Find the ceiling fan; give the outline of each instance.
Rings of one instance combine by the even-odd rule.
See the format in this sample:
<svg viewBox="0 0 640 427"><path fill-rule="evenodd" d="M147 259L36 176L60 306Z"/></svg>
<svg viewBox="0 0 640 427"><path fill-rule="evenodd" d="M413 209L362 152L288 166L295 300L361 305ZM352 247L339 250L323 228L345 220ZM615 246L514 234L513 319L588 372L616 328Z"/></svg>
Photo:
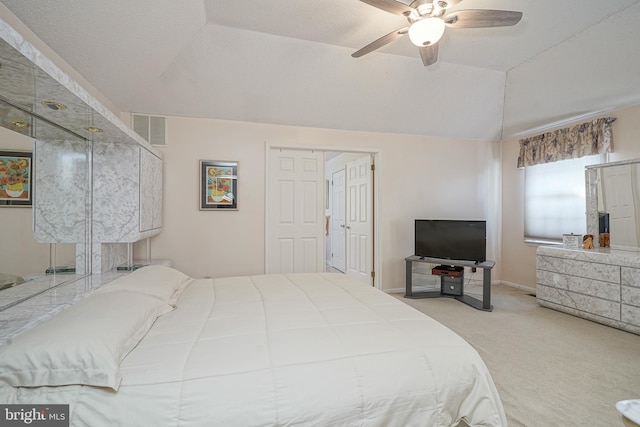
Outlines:
<svg viewBox="0 0 640 427"><path fill-rule="evenodd" d="M438 42L445 31L445 27L456 28L479 28L512 26L518 23L522 17L522 12L499 10L491 10L477 9L463 10L447 13L447 9L456 5L463 0L414 0L410 5L394 0L359 0L368 4L393 14L401 15L407 18L409 25L394 31L378 39L353 53L352 57L357 58L374 51L395 40L407 34L413 44L418 47L424 66L433 65L438 59Z"/></svg>

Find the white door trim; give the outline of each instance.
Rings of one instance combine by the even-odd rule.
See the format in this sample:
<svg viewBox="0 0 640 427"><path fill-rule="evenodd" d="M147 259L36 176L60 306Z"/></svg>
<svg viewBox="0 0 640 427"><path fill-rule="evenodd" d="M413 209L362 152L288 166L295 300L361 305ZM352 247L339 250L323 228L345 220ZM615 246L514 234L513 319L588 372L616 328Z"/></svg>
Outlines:
<svg viewBox="0 0 640 427"><path fill-rule="evenodd" d="M381 163L381 155L380 150L376 148L356 147L344 147L313 145L307 145L291 143L277 143L265 142L265 223L265 257L264 259L265 271L268 264L269 255L269 246L268 241L269 231L269 225L267 205L271 190L268 184L271 177L269 157L270 150L275 149L307 150L312 151L349 152L356 153L371 154L373 157L373 162L376 168L373 177L373 199L374 237L373 264L375 275L373 282L373 286L382 290L382 263L381 250L383 243L380 221L380 195L379 191L380 187L379 183L383 174Z"/></svg>

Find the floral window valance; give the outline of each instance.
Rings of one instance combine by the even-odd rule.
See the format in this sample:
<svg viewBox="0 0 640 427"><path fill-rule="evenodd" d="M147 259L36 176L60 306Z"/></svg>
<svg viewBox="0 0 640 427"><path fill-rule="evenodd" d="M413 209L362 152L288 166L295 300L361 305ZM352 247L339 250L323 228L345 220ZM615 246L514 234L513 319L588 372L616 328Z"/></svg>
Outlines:
<svg viewBox="0 0 640 427"><path fill-rule="evenodd" d="M517 168L567 159L578 158L585 156L613 152L613 145L612 124L617 118L603 118L566 128L560 129L520 140L520 152L517 163Z"/></svg>

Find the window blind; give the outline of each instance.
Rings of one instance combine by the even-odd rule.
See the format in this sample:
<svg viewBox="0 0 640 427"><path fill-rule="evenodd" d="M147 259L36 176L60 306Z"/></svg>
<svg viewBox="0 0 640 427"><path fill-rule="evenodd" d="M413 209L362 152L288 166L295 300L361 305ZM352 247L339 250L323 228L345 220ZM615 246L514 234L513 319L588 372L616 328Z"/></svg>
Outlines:
<svg viewBox="0 0 640 427"><path fill-rule="evenodd" d="M562 242L562 234L586 234L585 170L585 166L604 162L604 155L594 155L525 167L525 194L524 237L527 242Z"/></svg>

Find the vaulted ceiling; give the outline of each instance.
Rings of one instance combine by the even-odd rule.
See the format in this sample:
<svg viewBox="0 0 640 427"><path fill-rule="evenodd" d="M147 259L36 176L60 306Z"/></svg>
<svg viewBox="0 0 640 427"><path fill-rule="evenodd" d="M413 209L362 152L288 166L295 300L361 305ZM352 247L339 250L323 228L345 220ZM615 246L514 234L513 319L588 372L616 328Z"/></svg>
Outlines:
<svg viewBox="0 0 640 427"><path fill-rule="evenodd" d="M63 0L49 1L0 0L14 15L122 111L246 121L315 127L491 140L508 139L543 126L640 103L640 0L463 0L454 9L504 9L524 12L522 21L513 27L482 29L447 29L439 45L439 61L424 68L417 50L405 37L356 60L351 53L380 37L407 24L406 20L356 0L271 0L267 1L195 0Z"/></svg>

